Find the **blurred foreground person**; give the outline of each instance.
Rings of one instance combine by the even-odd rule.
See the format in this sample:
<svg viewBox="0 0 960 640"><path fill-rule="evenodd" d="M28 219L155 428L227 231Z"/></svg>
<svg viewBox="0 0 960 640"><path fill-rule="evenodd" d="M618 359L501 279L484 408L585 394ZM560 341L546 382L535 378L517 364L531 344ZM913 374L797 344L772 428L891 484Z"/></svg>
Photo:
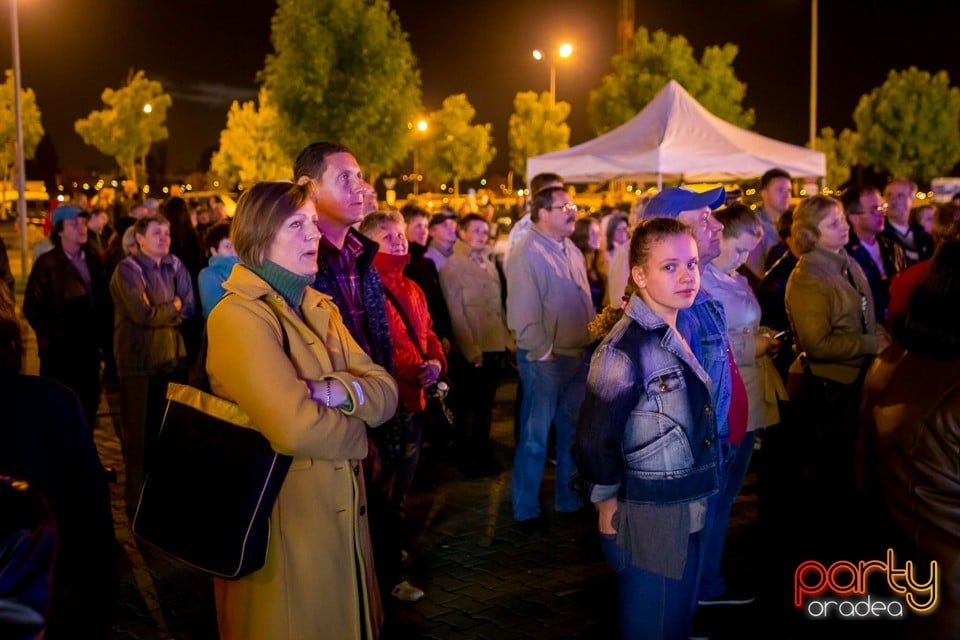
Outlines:
<svg viewBox="0 0 960 640"><path fill-rule="evenodd" d="M605 336L591 359L585 398L577 427L575 457L584 490L599 511L598 525L604 557L619 576L619 614L621 638L688 639L697 603L697 591L702 565L708 498L721 487L721 459L717 418L711 397L712 382L692 351L699 325L692 307L700 289L697 245L688 227L676 219L655 218L639 224L630 242L631 281L626 306L609 308L594 326Z"/></svg>
<svg viewBox="0 0 960 640"><path fill-rule="evenodd" d="M110 630L117 584L116 548L106 474L99 461L92 437L76 395L65 386L45 378L20 374L23 345L11 298L5 286L0 282L0 402L4 408L0 428L0 476L10 476L26 482L42 495L53 511L57 538L52 588L46 620L46 639L83 637L106 638ZM0 618L6 615L11 576L4 564L16 550L0 549ZM3 507L0 511L0 527L13 525L15 514ZM32 561L48 565L41 548ZM0 624L0 637L10 637L9 630ZM47 572L50 566L38 566L36 571Z"/></svg>
<svg viewBox="0 0 960 640"><path fill-rule="evenodd" d="M294 458L271 513L271 533L265 567L239 580L215 579L216 610L221 638L378 638L382 615L369 537L364 479L360 462L367 454L366 426L377 426L394 414L397 402L397 385L382 367L373 363L350 335L330 297L309 288L316 274L320 233L309 185L278 182L256 184L240 198L230 236L241 261L224 285L228 293L209 314L207 367L213 392L240 405L275 449Z"/></svg>
<svg viewBox="0 0 960 640"><path fill-rule="evenodd" d="M894 327L895 343L879 357L866 378L861 415L869 478L880 490L881 500L904 542L897 557L914 562L921 580L929 575L930 561L938 562L940 574L939 604L929 616L909 615L909 638L960 638L960 476L957 471L957 448L960 441L960 261L960 238L942 242L933 256L929 270L912 295L905 317Z"/></svg>

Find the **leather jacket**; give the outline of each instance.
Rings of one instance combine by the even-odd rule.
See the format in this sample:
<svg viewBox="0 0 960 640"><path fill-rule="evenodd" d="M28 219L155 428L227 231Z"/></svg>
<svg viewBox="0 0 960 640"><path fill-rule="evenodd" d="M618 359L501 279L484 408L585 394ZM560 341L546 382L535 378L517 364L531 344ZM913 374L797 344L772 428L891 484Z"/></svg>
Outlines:
<svg viewBox="0 0 960 640"><path fill-rule="evenodd" d="M925 629L927 637L960 638L960 477L957 470L957 451L960 441L960 359L938 360L913 353L895 343L877 358L865 381L861 418L865 476L869 487L875 489L892 521L910 547L904 550L923 575L932 559L940 566L941 599L938 608L922 622L933 626Z"/></svg>

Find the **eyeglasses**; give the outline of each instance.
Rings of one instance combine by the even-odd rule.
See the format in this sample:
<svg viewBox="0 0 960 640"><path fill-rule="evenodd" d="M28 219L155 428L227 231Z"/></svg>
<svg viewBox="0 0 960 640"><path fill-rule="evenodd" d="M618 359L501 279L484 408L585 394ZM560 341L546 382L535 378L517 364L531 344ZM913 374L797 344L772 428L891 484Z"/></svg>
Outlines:
<svg viewBox="0 0 960 640"><path fill-rule="evenodd" d="M849 215L859 215L867 213L875 213L884 214L888 210L888 206L885 202L884 204L876 205L865 210L861 209L853 210L849 211Z"/></svg>
<svg viewBox="0 0 960 640"><path fill-rule="evenodd" d="M574 213L578 211L578 207L573 203L567 203L562 205L553 205L548 208L552 210L556 209L561 211L565 213Z"/></svg>

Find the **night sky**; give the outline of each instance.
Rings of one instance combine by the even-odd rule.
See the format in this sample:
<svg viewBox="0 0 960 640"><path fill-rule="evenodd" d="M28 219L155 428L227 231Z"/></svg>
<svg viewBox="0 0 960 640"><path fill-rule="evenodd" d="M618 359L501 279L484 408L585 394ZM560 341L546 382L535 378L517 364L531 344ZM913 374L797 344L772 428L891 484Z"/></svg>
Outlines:
<svg viewBox="0 0 960 640"><path fill-rule="evenodd" d="M168 115L168 171L196 170L205 147L216 146L232 99L252 100L257 88L255 77L269 49L269 25L275 3L259 0L18 0L23 84L36 92L44 123L64 169L99 167L110 172L114 162L85 145L73 129L73 121L100 107L103 88L121 86L130 70L144 69L150 78L161 81L174 100ZM392 0L421 66L425 110L437 109L446 95L464 92L478 111L477 122L492 122L498 152L492 170L507 167L507 123L516 91L548 89L548 67L531 59L530 51L570 41L576 49L573 57L557 64L557 96L571 103L572 145L593 137L586 124L586 96L608 70L615 47L616 0ZM755 131L800 145L807 139L809 68L809 0L741 0L726 2L647 0L636 4L636 25L687 36L699 58L703 46L731 42L739 46L735 72L748 86L745 105L756 109ZM852 112L860 96L883 82L889 70L914 66L931 71L947 69L954 84L960 83L960 57L956 52L960 22L960 4L954 2L862 0L820 0L820 69L818 126L852 127ZM0 66L11 67L9 15L5 2L0 14Z"/></svg>

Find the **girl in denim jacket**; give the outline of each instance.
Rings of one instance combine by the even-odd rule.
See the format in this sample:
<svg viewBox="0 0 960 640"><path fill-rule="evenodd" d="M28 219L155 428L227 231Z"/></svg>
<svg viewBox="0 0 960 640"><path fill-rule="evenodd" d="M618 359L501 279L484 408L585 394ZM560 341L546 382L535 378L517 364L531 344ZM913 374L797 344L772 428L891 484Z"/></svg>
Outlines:
<svg viewBox="0 0 960 640"><path fill-rule="evenodd" d="M610 328L591 360L586 397L577 430L575 453L581 484L598 510L598 524L604 556L619 575L619 618L622 638L688 638L697 599L697 588L701 567L701 532L705 526L707 500L720 486L720 449L710 379L689 346L701 332L696 315L690 309L701 296L697 247L688 227L674 219L658 218L642 222L634 232L630 246L631 284L622 311L608 312L597 321L595 329Z"/></svg>

